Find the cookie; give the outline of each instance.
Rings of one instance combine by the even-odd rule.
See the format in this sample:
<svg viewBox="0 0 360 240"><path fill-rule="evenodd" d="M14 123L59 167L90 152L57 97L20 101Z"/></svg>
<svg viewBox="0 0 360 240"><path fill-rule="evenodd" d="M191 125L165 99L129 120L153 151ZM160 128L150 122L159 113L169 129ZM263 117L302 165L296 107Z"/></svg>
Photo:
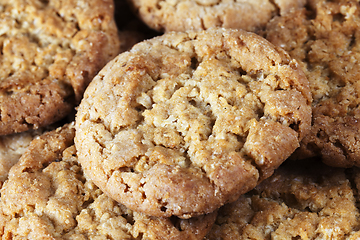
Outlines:
<svg viewBox="0 0 360 240"><path fill-rule="evenodd" d="M331 1L310 0L306 8L275 19L269 23L264 36L275 45L283 47L293 58L297 59L310 82L310 86L313 98L312 109L313 114L311 132L302 142L300 147L291 158L298 159L317 156L321 156L325 163L332 166L343 167L360 166L360 120L360 100L359 96L360 92L358 81L360 74L357 63L360 59L359 31L360 27L360 6L358 1L345 1L341 0Z"/></svg>
<svg viewBox="0 0 360 240"><path fill-rule="evenodd" d="M202 31L173 32L138 43L130 50L119 55L105 66L89 85L79 106L76 118L76 132L75 143L80 161L86 173L102 191L133 210L154 216L169 217L173 215L185 218L211 212L227 202L235 200L242 194L250 190L267 177L298 147L300 141L309 130L311 115L311 96L306 78L296 62L289 58L285 51L275 47L260 36L245 31L219 28Z"/></svg>
<svg viewBox="0 0 360 240"><path fill-rule="evenodd" d="M74 129L74 124L69 124L63 127L43 135L32 142L29 148L16 165L11 170L8 179L1 190L0 215L0 235L5 239L138 239L202 239L206 234L215 220L217 212L187 220L175 218L158 218L146 216L140 213L134 212L110 198L98 189L83 173L77 158L75 146L73 145Z"/></svg>
<svg viewBox="0 0 360 240"><path fill-rule="evenodd" d="M254 240L273 239L306 239L310 240L321 239L359 239L360 235L359 212L358 206L359 196L359 185L354 183L359 181L359 169L354 167L353 174L342 168L327 167L317 159L312 161L301 161L293 163L289 166L289 161L279 167L271 177L265 180L252 191L240 197L236 202L223 206L212 229L205 239L210 240L250 239Z"/></svg>
<svg viewBox="0 0 360 240"><path fill-rule="evenodd" d="M1 0L0 5L0 44L1 48L0 63L0 135L15 133L46 126L63 118L78 104L86 87L91 80L105 64L108 61L118 54L120 44L114 17L114 5L112 0L80 1L71 0L65 1L17 0L13 1Z"/></svg>
<svg viewBox="0 0 360 240"><path fill-rule="evenodd" d="M273 1L267 0L252 0L236 1L214 0L209 1L199 0L179 0L175 1L169 0L129 0L131 6L140 18L143 21L150 27L160 32L194 30L205 30L212 27L219 27L241 29L249 31L255 31L265 26L268 21L276 15L284 13L303 6L306 0L277 0Z"/></svg>
<svg viewBox="0 0 360 240"><path fill-rule="evenodd" d="M50 129L44 128L40 128L36 130L31 130L24 132L11 134L9 135L0 136L0 188L5 180L7 179L8 173L10 169L19 159L29 146L31 141L35 138L39 136Z"/></svg>

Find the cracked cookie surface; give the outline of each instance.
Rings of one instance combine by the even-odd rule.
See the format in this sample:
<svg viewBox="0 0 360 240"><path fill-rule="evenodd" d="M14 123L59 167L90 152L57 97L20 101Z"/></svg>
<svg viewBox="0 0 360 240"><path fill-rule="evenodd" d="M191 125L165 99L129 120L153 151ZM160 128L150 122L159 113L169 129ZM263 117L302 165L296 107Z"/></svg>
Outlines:
<svg viewBox="0 0 360 240"><path fill-rule="evenodd" d="M114 19L114 5L112 0L81 1L69 0L64 1L16 0L12 1L0 0L0 115L0 135L24 131L48 125L65 117L80 100L84 90L90 81L105 64L109 60L118 54L119 43L116 25Z"/></svg>
<svg viewBox="0 0 360 240"><path fill-rule="evenodd" d="M266 25L269 20L276 15L284 13L303 6L306 0L277 0L273 1L269 0L213 0L208 1L198 0L129 0L131 5L143 21L152 28L158 31L166 31L204 30L213 27L235 28L250 31L254 31L259 29Z"/></svg>
<svg viewBox="0 0 360 240"><path fill-rule="evenodd" d="M205 31L173 32L137 44L129 51L119 55L105 66L89 85L80 104L76 118L76 134L75 141L80 161L87 175L108 195L134 210L156 216L169 216L174 215L184 218L211 212L227 202L237 199L239 195L252 189L260 181L270 176L273 172L298 146L300 141L309 130L311 115L311 98L307 80L294 61L283 51L257 35L240 30L213 29Z"/></svg>
<svg viewBox="0 0 360 240"><path fill-rule="evenodd" d="M275 171L271 177L265 180L252 191L240 197L236 202L223 206L212 229L205 239L212 240L250 239L254 240L271 239L277 240L284 239L307 239L311 240L322 239L354 240L360 237L359 211L358 207L359 197L359 182L360 170L355 167L349 169L328 167L317 159L307 159L309 160L295 162L287 161Z"/></svg>
<svg viewBox="0 0 360 240"><path fill-rule="evenodd" d="M5 239L138 239L150 240L171 239L177 240L186 239L203 239L215 220L216 212L206 215L186 220L175 218L156 218L132 211L107 196L90 181L84 175L77 158L75 146L73 145L74 131L74 124L69 124L43 135L31 143L29 148L16 165L11 170L8 179L1 190L0 211L0 235Z"/></svg>
<svg viewBox="0 0 360 240"><path fill-rule="evenodd" d="M313 98L312 109L313 114L311 132L302 142L300 147L292 157L297 158L303 158L317 156L321 156L325 163L332 166L343 167L360 166L360 97L359 78L360 74L358 63L360 59L360 5L358 1L347 1L339 0L333 1L309 0L306 8L275 19L269 23L265 32L266 38L276 45L284 48L294 58L298 60L309 81Z"/></svg>

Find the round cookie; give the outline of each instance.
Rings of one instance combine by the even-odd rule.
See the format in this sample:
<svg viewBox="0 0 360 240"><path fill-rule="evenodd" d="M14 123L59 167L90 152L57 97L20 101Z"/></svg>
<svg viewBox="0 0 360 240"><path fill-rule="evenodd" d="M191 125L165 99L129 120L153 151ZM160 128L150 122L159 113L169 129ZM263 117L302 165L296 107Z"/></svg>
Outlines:
<svg viewBox="0 0 360 240"><path fill-rule="evenodd" d="M357 63L360 59L360 5L358 1L348 1L338 0L334 1L310 0L306 8L275 19L268 24L265 34L267 39L276 45L284 48L293 58L297 59L310 82L310 86L313 98L312 109L313 114L311 132L302 142L300 147L292 157L296 159L317 156L321 156L325 163L332 166L343 167L360 166L360 100L359 96L360 92L359 83L360 72Z"/></svg>
<svg viewBox="0 0 360 240"><path fill-rule="evenodd" d="M133 210L155 216L169 216L174 215L184 218L211 212L227 202L234 200L266 178L298 147L300 141L309 130L311 115L311 98L307 80L295 61L291 60L283 50L274 46L258 35L240 30L222 29L212 29L204 31L172 32L137 44L129 51L121 54L105 66L89 85L79 106L76 118L76 134L75 141L80 161L86 173L100 189L113 198Z"/></svg>
<svg viewBox="0 0 360 240"><path fill-rule="evenodd" d="M309 160L303 161L288 161L278 168L272 176L264 181L248 194L241 196L236 202L223 206L220 210L216 221L205 240L213 240L250 239L255 240L272 239L276 240L289 239L306 239L310 240L321 239L359 239L360 235L359 212L358 206L359 196L359 184L359 180L360 172L358 168L351 169L352 173L342 168L332 168L321 163L318 159Z"/></svg>
<svg viewBox="0 0 360 240"><path fill-rule="evenodd" d="M36 0L0 0L0 111L1 115L0 122L0 135L24 131L48 125L65 117L79 102L88 83L107 62L119 53L120 44L116 25L114 19L114 5L112 0L98 0L94 1L78 0L59 1L55 0L46 1Z"/></svg>
<svg viewBox="0 0 360 240"><path fill-rule="evenodd" d="M204 30L213 27L219 27L241 29L249 31L255 31L260 29L265 26L268 21L275 16L303 6L306 0L244 0L240 1L214 0L207 1L201 0L128 0L131 6L137 14L147 25L160 32L194 30Z"/></svg>
<svg viewBox="0 0 360 240"><path fill-rule="evenodd" d="M73 144L74 130L74 124L70 124L45 134L32 142L28 150L11 170L8 179L1 190L0 215L0 235L5 239L135 239L144 239L148 240L163 239L203 239L215 220L217 212L187 220L175 218L159 218L146 216L140 213L134 212L108 197L84 176L76 155L76 150Z"/></svg>

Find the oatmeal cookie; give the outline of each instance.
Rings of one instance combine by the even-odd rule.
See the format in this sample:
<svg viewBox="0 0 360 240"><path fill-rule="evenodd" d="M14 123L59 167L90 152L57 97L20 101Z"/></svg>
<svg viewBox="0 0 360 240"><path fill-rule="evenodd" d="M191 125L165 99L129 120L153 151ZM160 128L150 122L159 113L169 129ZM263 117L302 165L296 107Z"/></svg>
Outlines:
<svg viewBox="0 0 360 240"><path fill-rule="evenodd" d="M70 124L51 132L47 133L32 142L29 148L19 161L10 171L9 177L1 190L0 215L0 234L3 239L138 239L171 239L175 240L190 239L202 239L206 234L216 219L216 212L187 220L183 220L176 218L157 218L134 212L105 195L89 180L84 175L77 158L75 146L73 145L74 131L74 124Z"/></svg>
<svg viewBox="0 0 360 240"><path fill-rule="evenodd" d="M5 180L7 179L8 173L10 169L19 159L29 146L31 141L45 132L50 130L52 128L38 128L40 129L25 131L26 132L17 133L1 136L0 137L0 188Z"/></svg>
<svg viewBox="0 0 360 240"><path fill-rule="evenodd" d="M219 28L203 31L173 32L138 43L130 50L119 55L105 66L89 85L79 106L76 118L76 134L75 141L80 161L86 173L105 193L134 210L155 216L169 216L174 215L184 218L211 212L227 202L237 199L240 194L247 192L272 173L298 146L300 141L309 130L311 115L311 96L306 78L296 62L289 58L285 51L274 46L256 34L243 31Z"/></svg>
<svg viewBox="0 0 360 240"><path fill-rule="evenodd" d="M265 26L268 21L275 16L303 6L306 0L242 0L238 1L218 0L209 0L211 1L200 0L129 0L132 7L137 14L147 25L156 30L161 32L166 31L204 30L213 27L218 27L242 29L249 31L255 31Z"/></svg>
<svg viewBox="0 0 360 240"><path fill-rule="evenodd" d="M48 125L66 116L81 99L84 90L90 81L107 62L119 53L120 44L116 25L113 17L114 9L113 0L97 0L93 1L79 0L69 0L63 1L51 0L47 1L37 0L0 0L0 116L0 135L23 131Z"/></svg>
<svg viewBox="0 0 360 240"><path fill-rule="evenodd" d="M272 176L265 180L252 191L240 197L236 202L223 206L212 229L205 239L214 240L250 239L255 240L271 239L275 240L294 239L306 239L310 240L321 239L354 240L360 237L359 211L357 207L359 199L359 185L355 186L354 182L358 182L360 170L354 167L355 174L351 174L343 168L335 168L327 166L317 159L313 161L308 160L295 162L288 161L278 168Z"/></svg>
<svg viewBox="0 0 360 240"><path fill-rule="evenodd" d="M309 0L308 7L274 19L268 25L264 36L275 45L280 46L290 53L291 57L297 59L309 80L313 98L312 109L313 114L311 132L302 142L300 147L292 157L297 159L309 157L320 156L325 163L332 166L343 167L360 166L360 90L359 85L360 69L358 65L360 58L360 6L359 1L349 0L336 0L332 1L316 0Z"/></svg>

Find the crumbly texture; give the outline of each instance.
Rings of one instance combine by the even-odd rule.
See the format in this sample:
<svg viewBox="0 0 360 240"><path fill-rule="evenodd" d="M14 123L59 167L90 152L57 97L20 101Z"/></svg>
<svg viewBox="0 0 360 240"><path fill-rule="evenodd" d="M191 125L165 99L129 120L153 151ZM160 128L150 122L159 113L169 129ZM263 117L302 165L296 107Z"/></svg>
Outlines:
<svg viewBox="0 0 360 240"><path fill-rule="evenodd" d="M241 0L239 1L227 0L153 0L128 0L134 10L145 23L155 30L163 32L172 31L199 30L204 30L213 27L219 27L241 29L249 31L255 31L260 29L265 26L268 21L275 16L303 6L306 0Z"/></svg>
<svg viewBox="0 0 360 240"><path fill-rule="evenodd" d="M36 130L31 130L24 132L20 133L16 133L8 135L0 136L0 188L5 180L7 179L8 173L11 167L16 164L19 159L29 146L31 141L35 138L42 134L49 129L41 128Z"/></svg>
<svg viewBox="0 0 360 240"><path fill-rule="evenodd" d="M299 142L309 130L311 115L311 97L307 80L295 61L291 60L286 53L255 34L240 30L212 29L206 31L172 32L137 44L129 51L121 54L105 66L87 88L76 117L76 134L75 141L80 161L86 173L105 193L133 210L155 216L169 216L174 215L184 218L211 212L227 202L233 201L266 178L299 146Z"/></svg>
<svg viewBox="0 0 360 240"><path fill-rule="evenodd" d="M32 142L29 148L16 165L11 170L8 179L1 190L0 215L0 236L4 239L135 239L159 239L179 240L184 239L202 239L215 221L216 213L210 214L187 220L183 220L176 218L158 218L146 216L140 213L134 212L105 195L90 181L84 175L77 159L75 146L73 145L74 131L74 124L70 124L51 132L47 133Z"/></svg>
<svg viewBox="0 0 360 240"><path fill-rule="evenodd" d="M268 24L265 34L266 38L276 45L285 49L293 58L297 59L309 80L313 98L312 110L313 114L311 132L302 142L300 147L292 157L297 159L317 156L321 156L325 163L332 166L343 167L360 166L360 97L359 79L360 75L358 64L360 60L360 6L359 1L336 0L332 1L310 0L306 8L275 19Z"/></svg>
<svg viewBox="0 0 360 240"><path fill-rule="evenodd" d="M120 44L114 19L114 7L113 0L97 0L93 1L79 0L68 0L64 1L52 0L48 1L34 0L0 0L0 116L0 135L24 131L48 125L66 116L80 100L86 87L91 80L105 64L108 61L118 54Z"/></svg>
<svg viewBox="0 0 360 240"><path fill-rule="evenodd" d="M10 217L5 215L2 210L2 207L0 207L0 236L3 236L4 232L4 228L6 224L7 221L9 221ZM1 205L1 201L0 203Z"/></svg>
<svg viewBox="0 0 360 240"><path fill-rule="evenodd" d="M288 165L290 161L279 167L271 177L265 180L250 193L242 196L235 202L224 206L219 212L216 222L205 240L220 240L242 239L263 240L267 239L280 240L305 239L309 240L322 239L335 239L339 240L350 239L359 239L360 235L359 212L357 205L359 201L359 183L359 178L360 170L356 168L351 169L352 173L342 168L327 167L317 159Z"/></svg>

